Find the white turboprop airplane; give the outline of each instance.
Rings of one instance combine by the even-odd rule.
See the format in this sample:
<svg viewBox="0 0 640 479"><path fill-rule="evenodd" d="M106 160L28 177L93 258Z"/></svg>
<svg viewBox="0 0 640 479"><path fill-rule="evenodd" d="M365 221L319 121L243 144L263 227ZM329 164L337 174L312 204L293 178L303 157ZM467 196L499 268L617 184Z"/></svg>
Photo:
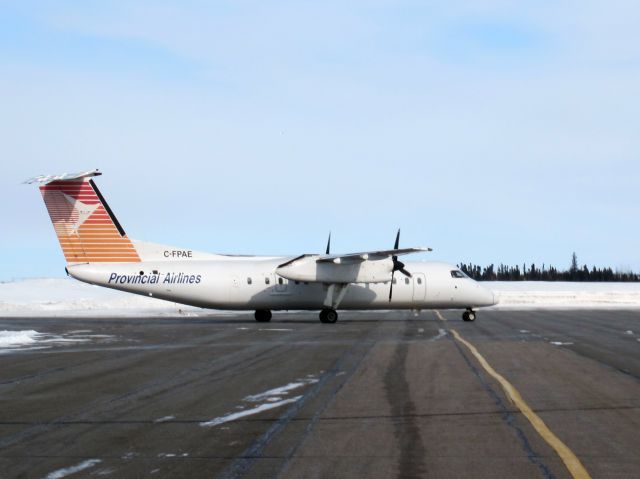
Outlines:
<svg viewBox="0 0 640 479"><path fill-rule="evenodd" d="M330 236L325 254L307 254L281 257L220 255L132 240L126 234L92 179L102 174L96 170L81 173L34 177L25 183L40 183L40 189L67 262L66 273L83 282L198 307L232 310L255 310L255 320L262 322L271 321L271 310L319 310L322 323L335 323L338 317L337 310L410 309L465 309L463 316L464 321L475 321L475 308L496 304L493 293L468 277L455 266L437 262L420 262L404 263L398 260L399 255L432 250L428 248L399 248L399 230L393 249L349 254L329 254Z"/></svg>

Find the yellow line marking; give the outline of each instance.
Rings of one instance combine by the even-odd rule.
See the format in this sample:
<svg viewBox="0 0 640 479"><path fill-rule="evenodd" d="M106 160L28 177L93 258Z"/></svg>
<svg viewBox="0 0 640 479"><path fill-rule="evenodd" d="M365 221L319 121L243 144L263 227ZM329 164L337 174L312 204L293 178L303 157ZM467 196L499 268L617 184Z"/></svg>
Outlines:
<svg viewBox="0 0 640 479"><path fill-rule="evenodd" d="M439 311L435 310L434 311L439 320L443 321L447 321L447 319L443 316L442 315Z"/></svg>
<svg viewBox="0 0 640 479"><path fill-rule="evenodd" d="M514 386L510 383L501 375L495 371L473 345L460 336L456 330L450 329L456 339L469 349L489 375L499 382L508 398L516 405L540 435L556 452L562 460L572 476L577 479L590 479L590 475L577 457L546 425L543 421L528 405Z"/></svg>

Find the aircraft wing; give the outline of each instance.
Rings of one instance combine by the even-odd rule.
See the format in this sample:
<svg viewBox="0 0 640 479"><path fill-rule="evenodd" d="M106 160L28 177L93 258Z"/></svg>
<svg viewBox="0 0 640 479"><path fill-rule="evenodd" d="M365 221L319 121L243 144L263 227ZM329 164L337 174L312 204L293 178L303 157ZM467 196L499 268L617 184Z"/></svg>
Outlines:
<svg viewBox="0 0 640 479"><path fill-rule="evenodd" d="M419 247L417 248L405 248L384 250L336 255L321 255L316 260L317 263L329 263L340 264L357 263L369 260L371 261L380 260L394 256L422 252L428 252L433 250L430 248L425 248Z"/></svg>
<svg viewBox="0 0 640 479"><path fill-rule="evenodd" d="M276 270L279 275L291 280L309 282L319 282L327 284L369 283L388 282L396 265L405 266L397 260L396 256L400 255L420 252L431 251L431 248L394 248L394 249L337 255L333 254L319 255L305 254L292 259L278 266Z"/></svg>

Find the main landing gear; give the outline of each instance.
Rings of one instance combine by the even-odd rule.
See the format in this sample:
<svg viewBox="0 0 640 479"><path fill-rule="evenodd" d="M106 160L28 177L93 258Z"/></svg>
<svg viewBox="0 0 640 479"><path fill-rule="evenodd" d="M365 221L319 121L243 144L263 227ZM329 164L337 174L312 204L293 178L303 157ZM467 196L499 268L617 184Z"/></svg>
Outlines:
<svg viewBox="0 0 640 479"><path fill-rule="evenodd" d="M254 315L257 322L268 322L272 319L272 314L270 310L256 310Z"/></svg>
<svg viewBox="0 0 640 479"><path fill-rule="evenodd" d="M324 323L334 323L338 320L338 315L336 311L332 309L324 309L320 312L319 317L321 322Z"/></svg>
<svg viewBox="0 0 640 479"><path fill-rule="evenodd" d="M476 317L476 312L471 309L469 309L463 313L462 318L463 320L467 322L471 322L475 321Z"/></svg>
<svg viewBox="0 0 640 479"><path fill-rule="evenodd" d="M326 308L321 311L319 315L320 321L324 323L334 323L338 320L338 315L335 310ZM254 315L257 322L267 322L271 321L272 315L271 310L256 310Z"/></svg>

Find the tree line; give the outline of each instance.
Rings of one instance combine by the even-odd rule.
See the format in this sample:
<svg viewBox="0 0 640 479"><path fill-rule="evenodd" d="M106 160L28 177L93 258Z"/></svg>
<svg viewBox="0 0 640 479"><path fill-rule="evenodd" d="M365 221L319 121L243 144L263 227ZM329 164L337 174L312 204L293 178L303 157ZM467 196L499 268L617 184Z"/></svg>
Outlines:
<svg viewBox="0 0 640 479"><path fill-rule="evenodd" d="M589 282L640 282L640 274L629 272L614 271L611 267L598 268L594 266L589 268L586 264L580 267L575 253L573 253L570 267L565 270L560 270L553 266L547 266L543 264L541 268L532 263L531 265L511 266L501 264L497 267L493 264L484 267L473 264L459 264L458 267L466 274L475 280L492 281L566 281Z"/></svg>

